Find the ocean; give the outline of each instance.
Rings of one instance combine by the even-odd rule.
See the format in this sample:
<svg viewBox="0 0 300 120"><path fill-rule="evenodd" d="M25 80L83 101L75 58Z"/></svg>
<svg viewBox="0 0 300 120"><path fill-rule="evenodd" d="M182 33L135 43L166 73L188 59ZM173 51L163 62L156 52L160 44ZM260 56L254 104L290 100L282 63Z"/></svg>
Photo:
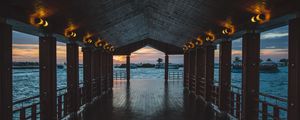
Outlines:
<svg viewBox="0 0 300 120"><path fill-rule="evenodd" d="M30 97L39 94L39 69L13 69L13 101L19 100L21 99ZM288 67L279 67L279 72L275 73L260 73L260 91L272 95L287 98L288 82ZM131 80L164 80L164 69L146 68L137 68L135 69L131 69ZM57 89L65 87L67 83L66 78L66 69L57 69ZM242 76L241 73L232 73L232 85L239 87L241 87L241 80ZM79 77L81 83L83 81L83 77L82 68L80 68ZM218 81L218 73L219 69L215 67L215 80ZM123 68L114 68L114 70L126 70ZM183 68L178 69L183 72ZM172 71L172 69L169 70Z"/></svg>

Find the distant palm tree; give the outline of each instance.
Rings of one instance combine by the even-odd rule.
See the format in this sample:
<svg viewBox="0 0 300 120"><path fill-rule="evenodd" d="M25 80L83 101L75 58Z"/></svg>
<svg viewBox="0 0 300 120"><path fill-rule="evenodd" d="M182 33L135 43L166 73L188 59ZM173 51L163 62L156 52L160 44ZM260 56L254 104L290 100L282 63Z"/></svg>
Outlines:
<svg viewBox="0 0 300 120"><path fill-rule="evenodd" d="M235 61L237 62L241 62L241 61L240 57L235 57Z"/></svg>
<svg viewBox="0 0 300 120"><path fill-rule="evenodd" d="M158 58L157 62L158 62L159 65L163 60L162 58Z"/></svg>
<svg viewBox="0 0 300 120"><path fill-rule="evenodd" d="M272 61L271 58L269 58L265 61Z"/></svg>

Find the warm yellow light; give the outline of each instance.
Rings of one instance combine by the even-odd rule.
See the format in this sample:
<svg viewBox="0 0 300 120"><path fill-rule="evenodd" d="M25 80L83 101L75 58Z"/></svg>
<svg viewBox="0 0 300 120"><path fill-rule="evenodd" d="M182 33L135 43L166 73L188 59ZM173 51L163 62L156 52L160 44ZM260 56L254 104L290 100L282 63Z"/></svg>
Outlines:
<svg viewBox="0 0 300 120"><path fill-rule="evenodd" d="M234 28L226 28L222 30L222 34L227 35L232 35L234 32Z"/></svg>
<svg viewBox="0 0 300 120"><path fill-rule="evenodd" d="M184 45L183 47L183 51L187 51L188 49L187 45Z"/></svg>
<svg viewBox="0 0 300 120"><path fill-rule="evenodd" d="M264 14L259 14L255 16L252 16L251 21L251 22L256 23L257 22L262 23L266 21L266 15Z"/></svg>
<svg viewBox="0 0 300 120"><path fill-rule="evenodd" d="M215 35L210 31L208 32L206 32L206 40L209 41L214 41L215 39Z"/></svg>
<svg viewBox="0 0 300 120"><path fill-rule="evenodd" d="M203 45L203 38L202 40L201 36L198 36L196 41L196 45L200 45L199 46Z"/></svg>
<svg viewBox="0 0 300 120"><path fill-rule="evenodd" d="M187 44L188 48L193 49L191 48L195 48L195 44L192 42L188 42L188 46Z"/></svg>
<svg viewBox="0 0 300 120"><path fill-rule="evenodd" d="M95 43L95 46L98 47L102 46L101 41L99 38Z"/></svg>

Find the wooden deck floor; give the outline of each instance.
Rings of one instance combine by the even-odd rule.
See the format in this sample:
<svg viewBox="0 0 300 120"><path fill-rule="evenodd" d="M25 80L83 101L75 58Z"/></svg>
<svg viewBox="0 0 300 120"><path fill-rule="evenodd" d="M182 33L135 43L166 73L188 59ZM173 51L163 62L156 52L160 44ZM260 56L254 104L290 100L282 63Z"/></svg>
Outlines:
<svg viewBox="0 0 300 120"><path fill-rule="evenodd" d="M197 119L204 120L211 119L207 116L207 112L204 111L204 107L199 104L192 98L185 94L182 81L169 81L166 85L164 81L152 80L132 80L128 85L126 81L115 81L113 91L112 93L107 95L100 101L96 104L91 106L87 111L85 115L86 119L91 120L192 120Z"/></svg>

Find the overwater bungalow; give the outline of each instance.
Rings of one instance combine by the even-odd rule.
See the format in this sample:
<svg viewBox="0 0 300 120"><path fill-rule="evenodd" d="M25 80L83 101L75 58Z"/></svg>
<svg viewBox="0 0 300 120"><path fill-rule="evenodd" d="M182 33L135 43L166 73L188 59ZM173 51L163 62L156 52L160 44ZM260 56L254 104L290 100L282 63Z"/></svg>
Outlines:
<svg viewBox="0 0 300 120"><path fill-rule="evenodd" d="M0 120L125 120L261 120L286 120L300 120L300 81L300 13L299 0L1 0L0 5ZM259 71L261 32L288 25L288 81L286 98L262 93L260 87L260 75ZM38 37L39 82L34 82L39 94L18 100L13 99L14 87L24 87L24 83L18 86L13 85L13 31L29 34ZM131 53L146 46L150 46L164 53L164 75L160 76L155 80L134 80L131 76ZM231 66L232 60L232 42L240 37L242 41L242 70L241 87L233 87L232 82ZM66 88L58 89L57 66L57 42L66 43L66 77ZM170 55L183 55L184 72L170 75L169 66L169 59ZM118 74L114 73L113 66L113 55L121 55L126 56L126 73ZM83 83L79 83L79 47L82 47L83 59ZM219 55L219 80L218 84L214 83L215 55ZM179 74L183 76L176 80L170 78ZM216 49L219 45L219 54L215 54Z"/></svg>

